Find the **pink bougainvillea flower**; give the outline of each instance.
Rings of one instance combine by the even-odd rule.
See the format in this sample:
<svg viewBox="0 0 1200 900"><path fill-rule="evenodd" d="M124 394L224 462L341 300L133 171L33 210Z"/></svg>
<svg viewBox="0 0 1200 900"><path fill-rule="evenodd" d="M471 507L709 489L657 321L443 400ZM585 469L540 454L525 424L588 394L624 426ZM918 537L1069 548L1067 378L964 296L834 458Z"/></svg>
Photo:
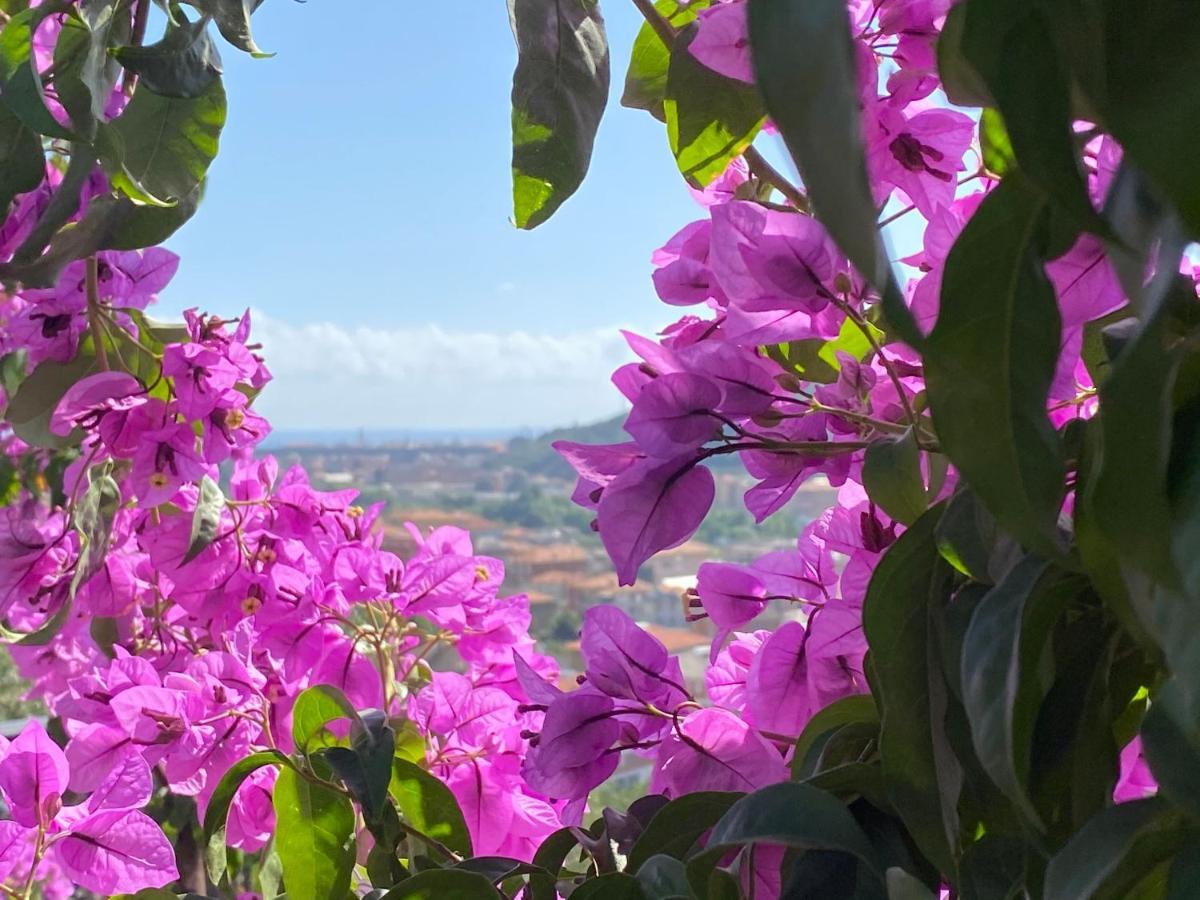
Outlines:
<svg viewBox="0 0 1200 900"><path fill-rule="evenodd" d="M680 721L677 732L668 733L658 751L649 790L675 797L693 790L695 785L704 785L705 790L749 792L787 779L788 771L780 752L740 718L725 709L706 708L695 711Z"/></svg>
<svg viewBox="0 0 1200 900"><path fill-rule="evenodd" d="M689 52L706 67L726 77L748 83L755 82L749 44L746 3L736 0L732 2L720 2L700 12L697 19L698 31L688 47Z"/></svg>

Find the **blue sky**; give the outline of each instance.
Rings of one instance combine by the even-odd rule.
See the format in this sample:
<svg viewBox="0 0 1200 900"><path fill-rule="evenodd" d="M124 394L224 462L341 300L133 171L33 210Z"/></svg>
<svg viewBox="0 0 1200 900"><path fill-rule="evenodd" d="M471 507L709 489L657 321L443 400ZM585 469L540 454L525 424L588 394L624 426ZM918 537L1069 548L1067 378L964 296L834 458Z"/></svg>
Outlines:
<svg viewBox="0 0 1200 900"><path fill-rule="evenodd" d="M183 258L178 276L161 298L161 314L193 306L226 314L253 306L275 380L259 402L279 428L464 428L539 427L592 420L616 412L622 404L606 375L627 357L617 327L651 331L674 318L652 293L648 256L676 230L699 215L674 166L660 122L618 104L628 52L640 21L631 3L609 2L606 11L613 61L613 95L601 128L588 180L551 221L529 234L510 225L509 93L515 56L504 3L474 1L460 6L387 0L271 0L255 15L255 37L275 58L256 61L223 46L230 114L202 210L169 244Z"/></svg>

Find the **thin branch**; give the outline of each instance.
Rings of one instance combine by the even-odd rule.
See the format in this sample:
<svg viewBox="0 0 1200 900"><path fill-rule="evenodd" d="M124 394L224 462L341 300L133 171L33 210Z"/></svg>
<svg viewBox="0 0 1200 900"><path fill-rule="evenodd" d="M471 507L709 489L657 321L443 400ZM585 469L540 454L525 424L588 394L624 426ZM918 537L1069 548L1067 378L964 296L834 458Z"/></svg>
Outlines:
<svg viewBox="0 0 1200 900"><path fill-rule="evenodd" d="M101 326L98 283L98 260L94 254L86 260L86 272L87 316L93 340L95 353L102 370L109 370L109 365L105 343L105 335Z"/></svg>
<svg viewBox="0 0 1200 900"><path fill-rule="evenodd" d="M773 186L783 194L796 209L809 214L812 210L807 196L768 162L757 149L752 146L745 151L744 156L750 168L751 172L761 180Z"/></svg>
<svg viewBox="0 0 1200 900"><path fill-rule="evenodd" d="M678 32L670 22L656 9L652 0L633 0L634 4L650 26L668 48L672 47Z"/></svg>

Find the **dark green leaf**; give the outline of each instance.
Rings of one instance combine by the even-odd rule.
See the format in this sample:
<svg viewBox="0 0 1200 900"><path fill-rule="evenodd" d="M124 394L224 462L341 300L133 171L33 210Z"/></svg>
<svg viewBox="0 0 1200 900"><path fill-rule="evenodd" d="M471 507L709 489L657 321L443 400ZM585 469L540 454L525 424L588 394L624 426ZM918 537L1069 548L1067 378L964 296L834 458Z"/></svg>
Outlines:
<svg viewBox="0 0 1200 900"><path fill-rule="evenodd" d="M115 185L135 199L140 192L165 200L177 201L190 195L203 180L210 164L217 154L219 138L226 116L226 97L219 77L199 96L189 99L162 96L140 84L123 113L106 127L111 137L110 150L103 162Z"/></svg>
<svg viewBox="0 0 1200 900"><path fill-rule="evenodd" d="M443 782L415 764L398 757L392 760L392 774L389 790L406 824L463 856L472 856L471 840L462 813L454 796Z"/></svg>
<svg viewBox="0 0 1200 900"><path fill-rule="evenodd" d="M557 879L567 857L579 844L574 828L565 827L557 830L544 839L533 857L533 864L546 871L546 875L533 874L529 880L529 892L532 900L558 900Z"/></svg>
<svg viewBox="0 0 1200 900"><path fill-rule="evenodd" d="M188 195L169 207L139 206L124 198L118 201L127 210L103 245L105 249L124 250L142 249L162 243L191 218L202 199L206 181L202 181Z"/></svg>
<svg viewBox="0 0 1200 900"><path fill-rule="evenodd" d="M958 886L962 900L1014 900L1021 895L1021 885L1024 880L1026 845L1018 838L990 833L968 846L964 852L959 866L960 880Z"/></svg>
<svg viewBox="0 0 1200 900"><path fill-rule="evenodd" d="M5 416L17 437L35 447L61 448L74 442L71 437L61 437L48 430L51 416L68 389L85 377L99 371L99 365L94 356L81 350L74 359L64 364L49 360L40 363L21 384L16 394L9 403Z"/></svg>
<svg viewBox="0 0 1200 900"><path fill-rule="evenodd" d="M45 176L45 161L40 138L5 106L0 103L0 215L5 215L12 200L16 195L35 189Z"/></svg>
<svg viewBox="0 0 1200 900"><path fill-rule="evenodd" d="M742 154L751 143L766 119L758 93L753 86L720 75L700 63L687 49L699 29L692 25L678 36L670 59L667 84L663 107L670 145L681 173L693 184L704 187L726 170L731 161Z"/></svg>
<svg viewBox="0 0 1200 900"><path fill-rule="evenodd" d="M1046 400L1060 353L1060 318L1055 295L1035 251L1045 209L1044 200L1012 175L988 195L953 246L946 263L941 292L940 313L925 354L925 370L930 406L941 447L1000 523L1029 546L1052 558L1060 554L1056 523L1065 491L1065 472L1058 437L1046 414Z"/></svg>
<svg viewBox="0 0 1200 900"><path fill-rule="evenodd" d="M682 795L664 806L653 817L627 857L627 870L636 873L641 865L652 856L661 854L682 859L704 832L713 826L742 795L728 792L701 792Z"/></svg>
<svg viewBox="0 0 1200 900"><path fill-rule="evenodd" d="M587 881L572 892L570 896L575 900L649 900L642 890L637 879L624 873L614 872Z"/></svg>
<svg viewBox="0 0 1200 900"><path fill-rule="evenodd" d="M948 98L957 106L991 106L993 101L982 78L963 54L963 35L967 12L967 4L961 2L950 9L936 43L938 71Z"/></svg>
<svg viewBox="0 0 1200 900"><path fill-rule="evenodd" d="M0 266L0 280L13 280L19 278L26 284L37 286L49 286L25 277L22 266L39 260L48 242L78 211L80 206L80 193L86 181L91 175L95 161L95 155L90 147L77 143L72 143L70 161L61 181L34 227L13 254L11 262Z"/></svg>
<svg viewBox="0 0 1200 900"><path fill-rule="evenodd" d="M346 895L355 863L354 812L349 799L329 789L309 781L292 767L280 770L273 792L273 804L276 816L276 847L282 866L284 883L289 900L325 900Z"/></svg>
<svg viewBox="0 0 1200 900"><path fill-rule="evenodd" d="M921 452L911 427L903 436L893 439L889 438L875 441L867 448L863 468L863 483L870 498L890 516L904 524L911 524L924 513L927 507L927 498L924 478L921 467Z"/></svg>
<svg viewBox="0 0 1200 900"><path fill-rule="evenodd" d="M978 582L993 583L995 578L990 571L990 562L996 541L995 520L969 488L960 487L950 499L936 529L935 538L942 557L958 571Z"/></svg>
<svg viewBox="0 0 1200 900"><path fill-rule="evenodd" d="M201 480L197 502L193 515L188 547L183 560L184 565L195 558L216 539L225 505L225 498L218 484L206 474Z"/></svg>
<svg viewBox="0 0 1200 900"><path fill-rule="evenodd" d="M501 896L486 877L480 874L456 869L431 869L415 874L382 896L381 900L448 900L452 898L464 900L500 900Z"/></svg>
<svg viewBox="0 0 1200 900"><path fill-rule="evenodd" d="M803 849L823 849L851 853L865 864L881 880L883 872L873 846L844 805L831 795L807 785L785 782L761 789L738 800L712 829L705 852L760 843Z"/></svg>
<svg viewBox="0 0 1200 900"><path fill-rule="evenodd" d="M220 56L207 31L207 20L201 19L195 22L183 22L178 25L168 24L166 34L158 43L146 46L126 46L117 48L113 54L127 70L136 74L141 85L161 96L188 99L199 97L205 93L222 73Z"/></svg>
<svg viewBox="0 0 1200 900"><path fill-rule="evenodd" d="M668 898L680 898L691 900L692 895L688 880L686 868L683 862L673 857L660 854L650 857L639 867L636 878L647 900L668 900Z"/></svg>
<svg viewBox="0 0 1200 900"><path fill-rule="evenodd" d="M1090 819L1048 863L1044 884L1044 900L1123 900L1134 895L1129 892L1154 866L1171 856L1188 836L1181 826L1182 816L1159 797L1112 806Z"/></svg>
<svg viewBox="0 0 1200 900"><path fill-rule="evenodd" d="M666 95L668 71L672 51L649 23L644 23L637 34L632 50L621 103L626 107L646 110L665 123L663 104ZM675 29L681 29L695 20L699 12L710 5L710 0L698 0L685 4L677 0L656 0L655 9Z"/></svg>
<svg viewBox="0 0 1200 900"><path fill-rule="evenodd" d="M877 225L877 211L868 181L861 135L857 69L846 4L840 0L756 0L749 5L749 32L758 85L773 123L778 127L800 172L816 214L851 262L882 293L883 311L891 328L902 340L919 349L924 340L898 289Z"/></svg>
<svg viewBox="0 0 1200 900"><path fill-rule="evenodd" d="M972 615L962 648L961 669L963 703L971 724L972 739L980 763L1004 793L1035 827L1041 827L1040 819L1029 798L1027 784L1034 729L1045 690L1040 666L1055 623L1068 602L1084 588L1083 579L1065 574L1032 555L1013 568L1004 579L984 596Z"/></svg>
<svg viewBox="0 0 1200 900"><path fill-rule="evenodd" d="M508 0L510 21L519 52L513 79L512 96L513 192L515 225L530 230L548 219L580 186L589 166L595 136L607 101L609 81L609 54L603 21L596 0Z"/></svg>
<svg viewBox="0 0 1200 900"><path fill-rule="evenodd" d="M881 713L880 752L889 798L924 854L944 872L953 874L958 830L956 806L963 771L950 752L943 729L947 692L933 624L945 602L948 566L942 561L934 536L943 508L942 504L931 508L887 550L872 576L864 604L863 625L870 651L872 689Z"/></svg>
<svg viewBox="0 0 1200 900"><path fill-rule="evenodd" d="M889 867L886 872L886 880L888 900L936 900L938 895L919 879L899 867Z"/></svg>
<svg viewBox="0 0 1200 900"><path fill-rule="evenodd" d="M1197 717L1195 700L1189 703L1189 694L1181 678L1178 674L1155 695L1143 722L1141 732L1144 754L1158 783L1160 792L1194 817L1200 818L1200 717Z"/></svg>
<svg viewBox="0 0 1200 900"><path fill-rule="evenodd" d="M833 702L819 711L809 720L797 741L793 755L792 768L793 777L801 777L800 766L812 748L832 731L844 725L852 723L863 723L878 725L879 716L874 699L870 694L847 696Z"/></svg>
<svg viewBox="0 0 1200 900"><path fill-rule="evenodd" d="M121 67L108 53L110 44L127 41L131 34L131 16L120 13L114 5L104 0L85 0L78 5L77 15L66 18L54 49L54 93L66 110L73 128L81 136L90 140L96 133L97 124L105 118L107 105L120 75Z"/></svg>
<svg viewBox="0 0 1200 900"><path fill-rule="evenodd" d="M254 42L251 32L251 16L264 0L185 0L203 15L212 17L223 37L232 45L258 58L270 57L275 54L262 51Z"/></svg>
<svg viewBox="0 0 1200 900"><path fill-rule="evenodd" d="M975 69L983 76L1004 118L1012 151L1024 175L1050 196L1077 226L1104 233L1108 229L1092 207L1074 144L1068 79L1055 48L1048 18L1029 8L1016 14L1007 0L978 0L967 5L963 47Z"/></svg>
<svg viewBox="0 0 1200 900"><path fill-rule="evenodd" d="M75 136L59 124L47 107L42 82L32 50L32 37L45 17L73 10L73 5L63 0L53 0L33 8L21 10L9 19L0 33L0 81L3 85L2 102L35 133L71 141Z"/></svg>

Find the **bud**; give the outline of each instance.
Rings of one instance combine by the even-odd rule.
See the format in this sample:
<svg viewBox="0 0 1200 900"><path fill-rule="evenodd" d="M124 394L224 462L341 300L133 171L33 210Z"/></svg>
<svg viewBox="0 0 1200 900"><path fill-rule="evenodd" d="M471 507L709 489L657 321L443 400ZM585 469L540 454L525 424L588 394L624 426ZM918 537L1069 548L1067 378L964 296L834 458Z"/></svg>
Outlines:
<svg viewBox="0 0 1200 900"><path fill-rule="evenodd" d="M852 284L848 275L844 272L838 272L834 278L833 284L836 292L840 294L849 294L852 290Z"/></svg>

